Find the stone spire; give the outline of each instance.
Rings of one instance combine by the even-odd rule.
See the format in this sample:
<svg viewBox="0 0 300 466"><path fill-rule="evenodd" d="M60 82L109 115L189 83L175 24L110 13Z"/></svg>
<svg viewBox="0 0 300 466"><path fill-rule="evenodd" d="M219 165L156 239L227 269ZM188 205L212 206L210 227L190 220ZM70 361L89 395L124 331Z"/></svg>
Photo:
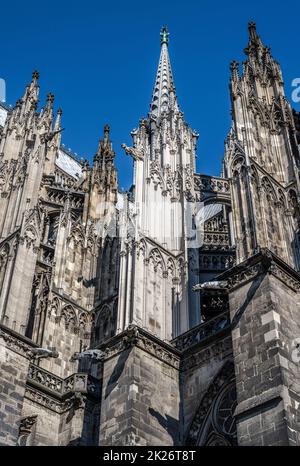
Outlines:
<svg viewBox="0 0 300 466"><path fill-rule="evenodd" d="M25 94L21 100L23 107L24 112L26 112L29 110L36 110L38 102L39 87L37 83L37 82L39 78L39 72L35 70L32 74L32 79L29 85L26 86Z"/></svg>
<svg viewBox="0 0 300 466"><path fill-rule="evenodd" d="M239 63L236 61L231 62L231 92L235 93L240 91L239 87L242 79L245 77L247 82L249 82L249 76L256 82L260 81L263 86L266 86L268 82L272 82L276 89L275 94L281 93L283 96L283 79L280 65L272 56L270 47L264 45L256 29L256 24L253 22L248 22L248 31L249 37L247 46L244 50L247 57L242 66L241 75L239 68Z"/></svg>
<svg viewBox="0 0 300 466"><path fill-rule="evenodd" d="M32 78L30 83L26 86L25 91L22 98L18 99L13 110L10 114L10 118L7 118L6 125L15 125L18 121L22 123L22 128L27 128L32 124L33 118L38 106L39 87L38 83L39 73L35 70L32 74ZM24 125L24 117L26 121L26 125Z"/></svg>
<svg viewBox="0 0 300 466"><path fill-rule="evenodd" d="M83 189L86 189L87 195L84 202L83 223L87 224L89 218L103 221L102 228L104 224L109 225L111 221L111 218L115 218L115 204L117 203L118 185L117 170L114 163L115 153L112 148L112 142L110 138L110 126L105 124L103 137L99 141L97 150L93 160L93 165L91 169L87 163L84 168L84 176ZM101 235L104 234L104 230L101 229Z"/></svg>
<svg viewBox="0 0 300 466"><path fill-rule="evenodd" d="M57 111L57 114L54 126L54 131L59 131L61 128L61 120L62 110L60 107Z"/></svg>
<svg viewBox="0 0 300 466"><path fill-rule="evenodd" d="M264 67L268 63L272 62L271 52L270 48L264 45L260 37L257 32L256 28L256 24L253 22L248 22L249 39L248 44L244 51L247 56L249 61L253 64L255 62L258 66Z"/></svg>
<svg viewBox="0 0 300 466"><path fill-rule="evenodd" d="M255 47L255 48L259 47L263 47L263 44L256 30L256 23L252 21L248 23L249 38L249 42L248 47Z"/></svg>
<svg viewBox="0 0 300 466"><path fill-rule="evenodd" d="M168 52L169 34L166 27L164 26L161 31L160 35L161 47L161 51L157 73L153 92L150 107L150 115L157 117L161 115L161 113L171 110L178 110L178 106L170 60Z"/></svg>
<svg viewBox="0 0 300 466"><path fill-rule="evenodd" d="M112 149L112 143L110 139L110 129L109 125L104 125L104 137L99 142L97 152L94 158L94 167L95 179L99 179L100 182L105 191L108 189L117 192L117 172L114 163L115 153Z"/></svg>

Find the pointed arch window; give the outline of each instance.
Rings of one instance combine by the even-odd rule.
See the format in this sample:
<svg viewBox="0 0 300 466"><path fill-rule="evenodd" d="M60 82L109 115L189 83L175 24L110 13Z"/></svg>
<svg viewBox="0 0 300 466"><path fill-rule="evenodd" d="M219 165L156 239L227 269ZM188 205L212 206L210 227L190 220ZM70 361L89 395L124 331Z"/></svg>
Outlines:
<svg viewBox="0 0 300 466"><path fill-rule="evenodd" d="M236 384L233 372L233 362L227 361L210 385L202 398L191 425L185 442L187 445L208 446L223 445L232 446L237 445L237 432L234 414L237 405L236 388Z"/></svg>

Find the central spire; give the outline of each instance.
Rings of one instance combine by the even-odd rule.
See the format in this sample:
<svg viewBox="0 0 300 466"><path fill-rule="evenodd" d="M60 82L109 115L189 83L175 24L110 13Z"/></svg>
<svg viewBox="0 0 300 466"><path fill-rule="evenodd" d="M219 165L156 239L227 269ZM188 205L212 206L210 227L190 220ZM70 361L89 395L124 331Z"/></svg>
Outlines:
<svg viewBox="0 0 300 466"><path fill-rule="evenodd" d="M160 34L161 50L158 68L153 92L150 107L150 115L156 117L160 116L164 112L168 112L171 110L178 110L178 106L174 83L172 71L168 52L169 34L166 25L162 29Z"/></svg>

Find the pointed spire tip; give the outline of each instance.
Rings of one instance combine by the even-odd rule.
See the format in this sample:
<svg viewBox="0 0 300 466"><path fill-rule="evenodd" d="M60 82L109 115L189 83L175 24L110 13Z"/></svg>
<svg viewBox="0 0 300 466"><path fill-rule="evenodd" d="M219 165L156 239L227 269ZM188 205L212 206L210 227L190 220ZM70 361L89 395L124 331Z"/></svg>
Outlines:
<svg viewBox="0 0 300 466"><path fill-rule="evenodd" d="M38 80L39 78L39 72L36 70L35 69L32 73L32 79L34 80Z"/></svg>
<svg viewBox="0 0 300 466"><path fill-rule="evenodd" d="M249 23L248 21L248 28L250 39L255 40L259 39L258 38L258 36L256 28L256 23L254 21L250 21Z"/></svg>
<svg viewBox="0 0 300 466"><path fill-rule="evenodd" d="M249 21L248 24L248 28L251 29L256 29L256 23L253 21Z"/></svg>
<svg viewBox="0 0 300 466"><path fill-rule="evenodd" d="M47 94L46 102L47 100L47 103L52 104L54 101L54 94L50 92Z"/></svg>
<svg viewBox="0 0 300 466"><path fill-rule="evenodd" d="M175 111L179 110L177 100L175 87L171 67L167 46L169 41L169 33L166 26L164 26L161 31L160 35L161 39L161 50L155 83L150 104L150 115L155 118L162 114L171 110Z"/></svg>
<svg viewBox="0 0 300 466"><path fill-rule="evenodd" d="M160 40L161 46L165 43L167 46L169 43L169 33L167 29L167 26L163 26L160 33Z"/></svg>

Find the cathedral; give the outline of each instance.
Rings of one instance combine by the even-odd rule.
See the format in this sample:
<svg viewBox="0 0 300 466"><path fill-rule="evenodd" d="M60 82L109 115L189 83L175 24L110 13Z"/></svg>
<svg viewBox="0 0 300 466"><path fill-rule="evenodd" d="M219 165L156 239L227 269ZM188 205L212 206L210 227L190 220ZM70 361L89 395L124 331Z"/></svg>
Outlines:
<svg viewBox="0 0 300 466"><path fill-rule="evenodd" d="M49 93L42 109L38 109L39 73L34 71L22 97L11 107L0 104L0 445L57 446L77 445L114 446L241 446L300 445L300 295L300 114L293 110L285 95L281 68L257 33L255 24L251 21L244 63L232 62L230 68L231 126L226 140L221 175L213 176L197 173L195 160L198 135L187 123L179 106L168 51L169 35L165 26L160 33L160 55L148 114L131 133L132 147L122 144L123 156L133 159L133 179L131 188L125 192L120 190L110 127L105 125L92 163L79 159L61 143L62 111L53 112L53 95Z"/></svg>

